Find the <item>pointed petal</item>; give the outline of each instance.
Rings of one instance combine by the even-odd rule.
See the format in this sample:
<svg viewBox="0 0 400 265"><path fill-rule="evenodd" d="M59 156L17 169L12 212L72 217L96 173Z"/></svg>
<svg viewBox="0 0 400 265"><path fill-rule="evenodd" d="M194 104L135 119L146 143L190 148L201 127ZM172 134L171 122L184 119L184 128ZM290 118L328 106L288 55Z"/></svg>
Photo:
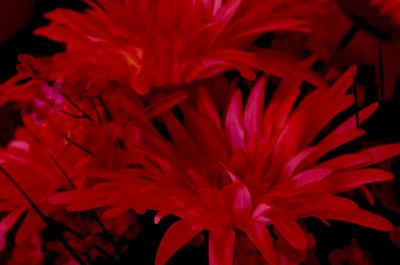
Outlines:
<svg viewBox="0 0 400 265"><path fill-rule="evenodd" d="M295 173L299 167L304 161L307 158L318 150L318 147L310 147L306 149L305 149L292 158L286 165L283 171L284 176L290 177L291 176Z"/></svg>
<svg viewBox="0 0 400 265"><path fill-rule="evenodd" d="M228 210L237 223L243 220L247 220L250 215L252 204L251 199L251 195L249 190L243 183L239 182L240 183L235 183L224 188L222 192L226 209Z"/></svg>
<svg viewBox="0 0 400 265"><path fill-rule="evenodd" d="M333 133L324 138L313 150L313 151L308 154L299 164L299 169L312 165L318 162L324 155L333 150L351 141L360 137L366 133L363 129L351 129L347 130L337 133Z"/></svg>
<svg viewBox="0 0 400 265"><path fill-rule="evenodd" d="M179 221L173 224L172 224L165 234L162 239L159 247L157 253L155 265L165 265L168 260L181 248L200 232L193 230L192 225L184 221Z"/></svg>
<svg viewBox="0 0 400 265"><path fill-rule="evenodd" d="M316 197L310 197L304 201L305 205L311 206L309 216L318 217L322 219L328 219L342 221L352 223L363 226L373 229L384 231L390 231L393 227L391 223L386 219L373 213L360 209L356 203L349 199L344 198L328 194L321 195L321 194Z"/></svg>
<svg viewBox="0 0 400 265"><path fill-rule="evenodd" d="M232 145L237 148L244 149L244 131L243 127L242 100L242 95L239 89L234 95L230 103L227 114L225 123L226 131L230 140Z"/></svg>
<svg viewBox="0 0 400 265"><path fill-rule="evenodd" d="M23 210L18 210L14 211L5 216L0 222L0 234L3 235L3 234L8 232L15 224L23 213L25 211Z"/></svg>
<svg viewBox="0 0 400 265"><path fill-rule="evenodd" d="M381 231L388 232L393 230L393 226L391 222L386 219L385 218L371 212L360 209L351 213L341 214L332 214L332 216L329 214L325 215L325 218L335 220L343 221L355 224L369 228Z"/></svg>
<svg viewBox="0 0 400 265"><path fill-rule="evenodd" d="M251 138L256 132L260 131L260 124L263 111L265 94L266 82L266 78L262 76L253 89L250 95L245 109L244 116L244 124L249 137Z"/></svg>
<svg viewBox="0 0 400 265"><path fill-rule="evenodd" d="M29 212L26 217L24 221L18 231L15 240L16 244L20 244L24 242L28 239L28 237L34 233L34 231L40 231L46 227L46 225L43 221L37 214L33 212Z"/></svg>
<svg viewBox="0 0 400 265"><path fill-rule="evenodd" d="M388 145L383 145L367 149L356 153L340 156L338 157L323 163L319 165L321 167L334 169L338 170L342 170L352 168L357 168L364 167L375 164L396 156L400 154L400 144L386 144Z"/></svg>
<svg viewBox="0 0 400 265"><path fill-rule="evenodd" d="M276 229L294 248L299 249L304 249L306 248L308 243L307 238L304 232L300 226L293 220L287 217L282 216L280 215L279 217L273 220L273 224Z"/></svg>
<svg viewBox="0 0 400 265"><path fill-rule="evenodd" d="M379 103L374 103L359 111L359 120L360 124L363 124L367 119L373 115L378 108L379 107ZM332 134L336 133L340 133L349 129L352 129L357 127L356 119L356 115L354 115L344 122L338 127L335 130Z"/></svg>
<svg viewBox="0 0 400 265"><path fill-rule="evenodd" d="M253 225L249 225L243 228L243 230L258 249L262 254L268 263L270 265L277 265L277 259L275 251L273 247L273 240L270 235L268 230L267 229L264 225L254 224Z"/></svg>
<svg viewBox="0 0 400 265"><path fill-rule="evenodd" d="M341 173L332 176L329 180L332 184L332 188L334 188L330 190L335 193L339 193L349 191L360 187L367 184L393 180L392 179L394 178L393 174L387 171L379 169L369 168L368 169L354 170Z"/></svg>
<svg viewBox="0 0 400 265"><path fill-rule="evenodd" d="M357 73L357 68L356 66L352 66L342 75L341 76L338 81L336 81L334 85L330 88L330 92L337 95L344 95L352 85L354 83L354 79Z"/></svg>
<svg viewBox="0 0 400 265"><path fill-rule="evenodd" d="M197 90L198 92L196 96L197 100L197 108L206 114L212 120L213 120L216 125L220 125L220 116L211 96L206 87L202 87Z"/></svg>
<svg viewBox="0 0 400 265"><path fill-rule="evenodd" d="M162 117L167 127L168 131L171 136L174 143L181 151L182 153L195 154L196 152L196 148L190 136L187 132L184 127L171 112L167 112L169 113L165 113Z"/></svg>
<svg viewBox="0 0 400 265"><path fill-rule="evenodd" d="M294 189L295 188L300 188L310 184L317 183L321 181L330 175L333 171L333 170L325 168L315 168L317 169L312 169L302 172L295 176L294 176L290 182Z"/></svg>

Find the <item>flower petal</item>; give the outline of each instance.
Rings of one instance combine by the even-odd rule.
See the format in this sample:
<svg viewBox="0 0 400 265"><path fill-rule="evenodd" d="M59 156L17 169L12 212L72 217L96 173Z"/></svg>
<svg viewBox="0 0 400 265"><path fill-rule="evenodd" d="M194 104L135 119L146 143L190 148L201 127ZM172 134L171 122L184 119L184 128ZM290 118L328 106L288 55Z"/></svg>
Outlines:
<svg viewBox="0 0 400 265"><path fill-rule="evenodd" d="M396 156L400 154L400 144L389 144L367 149L356 153L340 156L328 161L321 164L318 166L339 170L343 170L353 168L357 168L364 167L375 164Z"/></svg>
<svg viewBox="0 0 400 265"><path fill-rule="evenodd" d="M155 265L163 265L181 248L199 233L199 231L195 231L192 226L192 225L184 221L179 221L171 225L171 226L164 235L162 239L157 252Z"/></svg>
<svg viewBox="0 0 400 265"><path fill-rule="evenodd" d="M273 224L276 229L294 248L299 249L305 249L307 246L307 242L308 244L307 238L304 232L300 226L293 220L288 217L285 217L281 215L279 217L273 220Z"/></svg>
<svg viewBox="0 0 400 265"><path fill-rule="evenodd" d="M209 232L209 265L232 265L233 263L234 250L235 236L235 232L231 230L224 230L214 229Z"/></svg>
<svg viewBox="0 0 400 265"><path fill-rule="evenodd" d="M234 95L230 103L227 113L225 124L227 133L232 145L237 148L244 149L244 131L243 126L242 99L242 95L239 89Z"/></svg>
<svg viewBox="0 0 400 265"><path fill-rule="evenodd" d="M267 229L264 225L253 224L252 226L251 224L243 228L243 230L259 250L262 254L268 263L270 265L277 265L277 259L276 254L273 247L273 241Z"/></svg>

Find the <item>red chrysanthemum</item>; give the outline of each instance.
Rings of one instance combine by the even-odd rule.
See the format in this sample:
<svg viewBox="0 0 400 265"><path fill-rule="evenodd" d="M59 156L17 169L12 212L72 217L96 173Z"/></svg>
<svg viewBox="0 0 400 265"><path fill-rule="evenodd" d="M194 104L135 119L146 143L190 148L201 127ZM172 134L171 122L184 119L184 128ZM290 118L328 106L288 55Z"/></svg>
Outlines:
<svg viewBox="0 0 400 265"><path fill-rule="evenodd" d="M353 81L355 69L350 69L333 87L319 87L300 100L300 79L291 76L285 77L264 110L266 78L261 78L253 89L243 109L242 94L241 90L234 90L227 108L216 104L205 88L193 90L195 96L180 106L181 114L166 113L161 118L166 127L165 137L149 124L140 127L146 128L136 146L128 145L138 162L126 165L124 169L111 171L88 168L86 174L101 182L93 187L59 194L51 198L51 202L69 204L69 210L78 211L107 206L105 216L112 217L132 208L139 212L149 209L157 211L156 223L169 214L181 219L172 225L162 239L156 259L156 265L165 264L174 253L203 230L209 230L209 259L211 265L232 264L237 230L244 232L263 255L269 264L277 264L274 241L268 229L273 228L276 235L296 249L306 249L308 242L305 233L297 221L309 217L317 218L325 222L330 219L348 222L384 231L392 230L392 225L386 219L361 209L349 199L334 195L362 187L366 184L392 179L392 174L384 170L368 167L400 153L400 145L394 144L379 146L349 154L332 156L331 151L362 136L364 131L356 126L356 117L351 117L335 127L330 121L354 105L354 97L346 94ZM359 121L363 122L377 109L377 103L359 111ZM322 130L326 136L321 138Z"/></svg>
<svg viewBox="0 0 400 265"><path fill-rule="evenodd" d="M46 15L51 21L50 25L37 31L41 35L67 44L68 51L84 50L90 58L99 51L108 53L111 59L105 61L97 60L101 64L106 64L112 68L110 61L123 59L129 72L132 86L139 94L147 94L150 88L181 85L220 74L228 70L236 69L249 78L254 78L252 67L280 75L289 70L294 71L293 66L285 56L269 51L261 51L255 52L253 42L261 35L270 32L291 30L307 31L304 15L317 11L324 0L305 1L301 0L287 0L283 1L269 0L232 0L228 1L212 0L172 0L147 1L133 0L116 1L104 0L99 1L85 0L90 8L82 13L63 9L57 10ZM310 75L309 79L318 82L314 77Z"/></svg>

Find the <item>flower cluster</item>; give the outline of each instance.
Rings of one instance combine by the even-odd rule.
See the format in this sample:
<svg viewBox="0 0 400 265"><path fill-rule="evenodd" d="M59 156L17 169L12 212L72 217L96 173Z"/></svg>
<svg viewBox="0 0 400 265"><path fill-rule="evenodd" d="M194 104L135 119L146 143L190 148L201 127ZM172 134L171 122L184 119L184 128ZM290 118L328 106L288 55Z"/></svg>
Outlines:
<svg viewBox="0 0 400 265"><path fill-rule="evenodd" d="M160 240L156 256L146 259L157 265L164 265L182 248L194 245L208 245L208 262L212 265L255 264L282 265L319 264L315 251L319 242L310 231L307 220L314 218L327 225L334 220L386 232L392 231L393 225L389 220L358 205L350 192L358 190L374 205L374 196L380 198L378 186L368 185L393 180L394 175L381 164L400 154L400 144L392 143L363 147L355 143L366 134L362 126L378 109L379 103L364 103L363 96L356 93L365 85L356 83L358 68L338 59L341 50L335 51L336 35L325 44L327 26L316 19L321 16L329 19L339 11L341 16L355 12L345 1L303 0L85 0L86 8L81 10L58 9L47 14L50 23L35 33L66 45L66 50L49 57L19 56L18 73L0 86L0 104L15 103L20 107L23 123L10 143L0 151L0 250L7 265L28 264L125 264L137 240L146 235L140 221L143 216L151 216L155 225L170 224ZM351 246L332 252L329 258L333 264L372 264L371 259L353 240ZM386 15L395 3L371 3L379 6L377 16ZM265 49L258 42L270 34L274 37L270 47ZM300 34L307 42L298 40L296 49L286 43ZM318 60L325 62L325 68L317 70ZM342 51L350 45L339 40ZM395 11L392 22L399 22Z"/></svg>

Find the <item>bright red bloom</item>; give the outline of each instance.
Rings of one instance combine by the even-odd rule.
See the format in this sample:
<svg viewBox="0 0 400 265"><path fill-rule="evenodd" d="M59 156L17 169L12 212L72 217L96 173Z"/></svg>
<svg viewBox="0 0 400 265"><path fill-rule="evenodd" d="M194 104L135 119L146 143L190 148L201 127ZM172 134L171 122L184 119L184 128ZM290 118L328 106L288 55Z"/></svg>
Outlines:
<svg viewBox="0 0 400 265"><path fill-rule="evenodd" d="M284 1L270 0L232 0L228 1L212 0L172 0L147 1L135 0L114 1L106 0L97 1L85 0L90 8L82 13L64 9L56 10L46 16L53 22L48 26L38 30L37 33L54 40L66 43L69 51L89 51L86 56L93 58L93 52L103 51L111 56L108 61L125 59L126 68L130 73L132 87L140 94L147 94L150 88L180 85L211 77L233 69L239 70L246 78L254 78L253 67L282 76L287 71L294 71L293 66L286 57L270 51L255 52L253 42L263 34L270 32L293 30L300 31L307 31L306 22L302 17L319 9L323 0L288 0ZM318 83L313 76L308 77Z"/></svg>
<svg viewBox="0 0 400 265"><path fill-rule="evenodd" d="M182 219L170 227L160 245L156 260L157 265L165 264L174 253L203 230L209 230L209 259L211 265L232 264L234 257L234 248L237 229L246 234L270 264L278 264L274 246L275 242L267 229L272 227L278 236L296 249L304 250L308 244L307 236L296 220L311 217L318 218L325 222L330 219L344 221L384 231L392 230L392 225L386 219L361 209L351 200L333 195L359 188L369 183L391 180L393 176L388 171L368 167L400 153L400 145L393 144L374 147L359 152L333 157L327 156L331 151L363 135L364 131L356 126L356 118L352 116L333 129L330 125L332 120L354 104L354 97L346 93L352 83L355 72L352 68L332 88L318 87L299 102L301 80L289 75L284 79L265 109L264 105L266 78L261 78L253 89L243 109L242 92L236 89L233 93L228 107L222 110L217 107L205 88L194 90L194 97L180 106L182 113L181 121L172 113L163 114L162 119L167 128L168 140L148 124L134 152L138 163L117 171L90 169L87 174L102 181L90 188L58 194L50 200L54 203L67 203L70 210L77 211L108 206L105 216L111 217L132 208L139 212L149 209L158 211L155 222L159 222L164 216L172 214ZM376 103L359 112L360 122L364 122L378 108ZM330 131L322 140L317 137L322 130Z"/></svg>

